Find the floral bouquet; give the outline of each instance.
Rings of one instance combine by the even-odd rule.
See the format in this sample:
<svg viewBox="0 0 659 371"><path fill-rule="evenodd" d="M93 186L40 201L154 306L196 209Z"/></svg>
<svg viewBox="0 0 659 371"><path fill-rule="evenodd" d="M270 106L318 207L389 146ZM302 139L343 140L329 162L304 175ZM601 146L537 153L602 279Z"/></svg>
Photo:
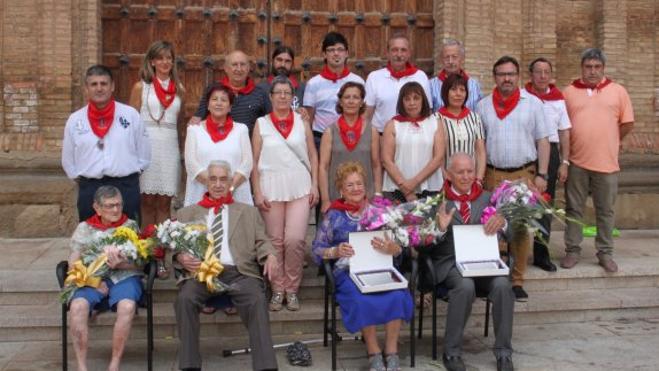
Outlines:
<svg viewBox="0 0 659 371"><path fill-rule="evenodd" d="M102 282L102 278L108 274L111 270L107 263L107 255L104 248L109 245L116 246L129 263L140 266L146 263L151 257L153 245L153 240L148 238L142 240L132 228L122 226L115 229L113 233L109 235L99 231L95 237L93 242L82 252L79 260L75 261L67 273L63 288L60 294L60 301L65 304L70 300L75 290L82 287L87 286L98 288Z"/></svg>
<svg viewBox="0 0 659 371"><path fill-rule="evenodd" d="M360 221L360 225L363 230L375 230L383 228L390 229L397 242L406 247L412 247L417 248L433 244L439 235L439 230L436 225L435 216L437 206L443 202L444 197L442 192L437 195L414 201L407 202L395 206L388 202L379 201L372 204L366 209Z"/></svg>
<svg viewBox="0 0 659 371"><path fill-rule="evenodd" d="M520 180L512 181L505 180L494 191L490 200L491 206L486 207L483 211L481 218L481 223L485 224L490 217L497 213L501 215L515 228L526 228L531 229L539 240L546 244L540 232L547 232L539 222L545 215L551 215L560 221L564 223L567 218L564 209L555 208L550 205L551 197L546 193L540 194L530 188L525 181Z"/></svg>
<svg viewBox="0 0 659 371"><path fill-rule="evenodd" d="M201 265L197 272L194 272L194 278L200 282L205 283L210 293L220 293L227 290L227 286L217 279L224 269L214 252L214 246L211 235L207 231L206 225L200 224L186 224L176 221L167 220L156 227L156 237L160 245L167 246L174 254L181 253L187 253L202 261Z"/></svg>
<svg viewBox="0 0 659 371"><path fill-rule="evenodd" d="M149 224L140 234L140 239L142 239L150 241L150 256L156 261L157 269L157 274L160 279L168 279L170 272L165 261L166 253L166 247L158 243L156 236L157 229L155 224Z"/></svg>

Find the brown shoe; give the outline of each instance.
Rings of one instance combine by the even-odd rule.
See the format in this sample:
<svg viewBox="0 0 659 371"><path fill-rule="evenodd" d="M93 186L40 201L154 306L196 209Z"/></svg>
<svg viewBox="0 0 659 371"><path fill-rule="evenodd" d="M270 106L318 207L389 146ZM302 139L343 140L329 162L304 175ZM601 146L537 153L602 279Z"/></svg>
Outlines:
<svg viewBox="0 0 659 371"><path fill-rule="evenodd" d="M282 292L273 292L270 303L269 304L269 310L272 311L279 311L283 309L284 293Z"/></svg>
<svg viewBox="0 0 659 371"><path fill-rule="evenodd" d="M298 311L300 308L300 304L299 299L296 293L287 293L286 296L286 308L290 311Z"/></svg>
<svg viewBox="0 0 659 371"><path fill-rule="evenodd" d="M570 269L574 267L579 261L579 256L575 254L567 254L566 256L562 258L560 262L560 266L565 269Z"/></svg>
<svg viewBox="0 0 659 371"><path fill-rule="evenodd" d="M614 273L618 271L618 267L614 260L612 258L608 257L609 258L600 258L599 261L599 265L603 267L606 272L610 273Z"/></svg>

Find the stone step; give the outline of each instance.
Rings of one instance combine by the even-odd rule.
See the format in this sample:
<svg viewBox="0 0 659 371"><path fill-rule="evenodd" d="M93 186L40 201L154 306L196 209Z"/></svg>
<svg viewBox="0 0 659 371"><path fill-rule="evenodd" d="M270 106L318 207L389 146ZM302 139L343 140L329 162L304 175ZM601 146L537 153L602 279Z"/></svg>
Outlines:
<svg viewBox="0 0 659 371"><path fill-rule="evenodd" d="M563 291L529 292L530 300L525 303L515 303L515 323L526 324L546 324L566 322L579 322L587 320L643 318L652 313L656 314L659 307L659 287L642 287L638 288L592 289ZM57 340L60 335L61 312L58 303L46 305L0 305L3 315L0 319L0 341ZM272 333L279 336L318 335L322 334L323 305L321 300L302 301L302 309L298 312L271 312L270 316ZM202 336L211 338L245 333L238 316L228 316L219 310L215 315L202 315ZM174 309L171 303L154 303L154 333L157 338L176 337ZM95 329L90 336L101 339L110 336L115 315L111 313L103 313L90 322ZM470 321L470 326L479 327L483 326L484 301L477 298ZM145 336L146 320L146 312L141 308L135 320L133 333L134 337ZM447 305L443 302L438 302L439 326L443 328ZM430 328L430 308L424 311L425 322L424 328Z"/></svg>

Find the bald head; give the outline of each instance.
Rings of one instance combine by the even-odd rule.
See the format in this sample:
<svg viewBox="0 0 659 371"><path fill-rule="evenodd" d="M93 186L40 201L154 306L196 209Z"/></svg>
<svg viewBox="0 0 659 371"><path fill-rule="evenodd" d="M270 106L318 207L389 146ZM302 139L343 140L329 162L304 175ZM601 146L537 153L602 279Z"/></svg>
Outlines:
<svg viewBox="0 0 659 371"><path fill-rule="evenodd" d="M475 160L469 155L465 153L456 153L448 159L447 176L453 187L461 194L465 194L469 192L475 179Z"/></svg>
<svg viewBox="0 0 659 371"><path fill-rule="evenodd" d="M224 70L232 86L238 88L244 87L250 70L249 57L245 53L239 50L236 50L231 52L225 57Z"/></svg>

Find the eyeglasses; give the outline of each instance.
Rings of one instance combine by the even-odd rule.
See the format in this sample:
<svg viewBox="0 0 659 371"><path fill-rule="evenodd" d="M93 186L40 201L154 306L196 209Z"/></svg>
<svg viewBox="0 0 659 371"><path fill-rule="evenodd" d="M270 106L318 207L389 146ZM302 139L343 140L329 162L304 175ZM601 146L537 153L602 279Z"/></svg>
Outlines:
<svg viewBox="0 0 659 371"><path fill-rule="evenodd" d="M498 72L494 74L496 75L494 76L499 77L514 77L518 75L518 72Z"/></svg>
<svg viewBox="0 0 659 371"><path fill-rule="evenodd" d="M342 53L347 51L347 49L342 47L333 47L335 48L330 47L328 48L326 48L325 51L327 53L333 53L335 52Z"/></svg>
<svg viewBox="0 0 659 371"><path fill-rule="evenodd" d="M270 94L274 95L287 96L292 96L293 94L292 92L288 91L274 91Z"/></svg>
<svg viewBox="0 0 659 371"><path fill-rule="evenodd" d="M123 203L119 202L119 203L106 204L102 204L101 207L106 210L111 210L115 208L119 208L120 210L123 206Z"/></svg>

